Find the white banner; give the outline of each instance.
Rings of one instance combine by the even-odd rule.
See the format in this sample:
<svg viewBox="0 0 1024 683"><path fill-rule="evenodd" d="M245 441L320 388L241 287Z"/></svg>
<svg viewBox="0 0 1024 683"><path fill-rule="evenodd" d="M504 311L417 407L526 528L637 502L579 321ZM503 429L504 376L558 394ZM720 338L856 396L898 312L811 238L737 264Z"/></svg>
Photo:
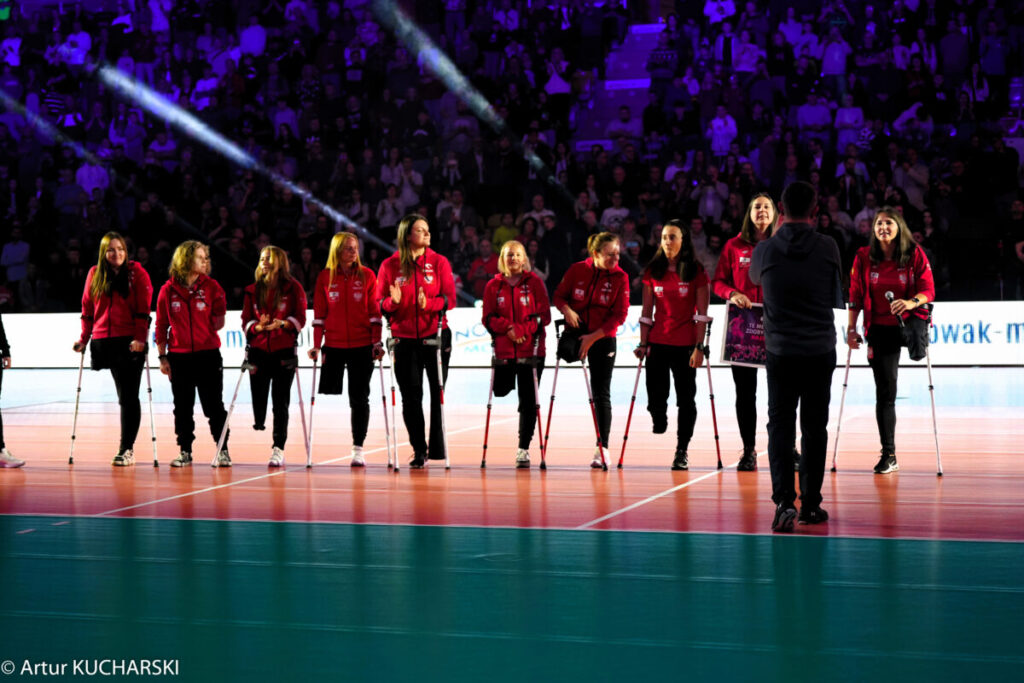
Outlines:
<svg viewBox="0 0 1024 683"><path fill-rule="evenodd" d="M1024 366L1024 302L954 302L937 304L931 334L931 360L933 365L961 365ZM77 368L78 358L71 348L80 333L80 316L72 313L56 314L7 314L3 319L15 367L62 368ZM453 336L452 366L487 367L490 362L490 337L482 326L480 308L458 308L448 314ZM245 344L238 311L229 311L225 328L220 333L225 366L236 367L242 362ZM618 366L636 365L631 351L638 342L640 307L634 305L618 334ZM709 315L713 317L711 347L713 364L719 364L724 306L711 306ZM846 311L836 311L837 353L840 363L845 362ZM312 365L304 353L312 345L312 331L308 326L300 335L300 359L303 365ZM555 360L554 325L548 327L547 363L553 367ZM867 365L866 349L853 351L853 365ZM156 350L151 345L150 362L156 367ZM917 365L904 354L901 363L907 366ZM307 320L314 318L309 310Z"/></svg>

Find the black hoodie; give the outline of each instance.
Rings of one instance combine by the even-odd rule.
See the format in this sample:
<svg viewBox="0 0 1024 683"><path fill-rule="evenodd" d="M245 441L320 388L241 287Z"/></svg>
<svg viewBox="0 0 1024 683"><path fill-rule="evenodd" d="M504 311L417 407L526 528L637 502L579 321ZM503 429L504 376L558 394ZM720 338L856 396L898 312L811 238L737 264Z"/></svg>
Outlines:
<svg viewBox="0 0 1024 683"><path fill-rule="evenodd" d="M816 232L813 226L803 223L784 223L770 238L759 243L753 253L749 274L751 282L761 285L763 293L766 348L769 353L782 356L821 355L835 349L836 341L833 308L844 308L840 277L842 261L835 240Z"/></svg>

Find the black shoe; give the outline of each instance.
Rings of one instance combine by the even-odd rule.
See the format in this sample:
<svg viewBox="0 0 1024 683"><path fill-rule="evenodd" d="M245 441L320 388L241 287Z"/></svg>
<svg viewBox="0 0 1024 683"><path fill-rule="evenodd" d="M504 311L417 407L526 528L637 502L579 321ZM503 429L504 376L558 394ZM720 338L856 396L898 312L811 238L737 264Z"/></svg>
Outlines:
<svg viewBox="0 0 1024 683"><path fill-rule="evenodd" d="M791 504L788 505L780 503L777 506L774 518L771 527L772 531L780 533L791 533L794 529L794 525L797 515L797 509Z"/></svg>
<svg viewBox="0 0 1024 683"><path fill-rule="evenodd" d="M654 434L662 434L666 433L668 420L666 414L656 415L652 414L652 424L653 422L652 430Z"/></svg>
<svg viewBox="0 0 1024 683"><path fill-rule="evenodd" d="M412 469L423 469L425 465L425 457L421 454L416 454L415 453L408 466Z"/></svg>
<svg viewBox="0 0 1024 683"><path fill-rule="evenodd" d="M813 508L802 507L799 513L798 520L799 525L819 524L827 521L829 517L827 511L819 507Z"/></svg>
<svg viewBox="0 0 1024 683"><path fill-rule="evenodd" d="M753 449L745 449L737 466L737 471L755 471L757 468L757 452Z"/></svg>
<svg viewBox="0 0 1024 683"><path fill-rule="evenodd" d="M801 456L799 451L795 447L793 450L794 467L794 471L798 473L800 472L800 462Z"/></svg>
<svg viewBox="0 0 1024 683"><path fill-rule="evenodd" d="M254 424L253 426L253 430L258 431L264 431L265 429L265 425L263 424Z"/></svg>
<svg viewBox="0 0 1024 683"><path fill-rule="evenodd" d="M671 468L672 470L679 471L688 470L688 456L687 451L677 450Z"/></svg>
<svg viewBox="0 0 1024 683"><path fill-rule="evenodd" d="M882 451L881 457L873 470L875 474L886 474L900 470L894 453Z"/></svg>

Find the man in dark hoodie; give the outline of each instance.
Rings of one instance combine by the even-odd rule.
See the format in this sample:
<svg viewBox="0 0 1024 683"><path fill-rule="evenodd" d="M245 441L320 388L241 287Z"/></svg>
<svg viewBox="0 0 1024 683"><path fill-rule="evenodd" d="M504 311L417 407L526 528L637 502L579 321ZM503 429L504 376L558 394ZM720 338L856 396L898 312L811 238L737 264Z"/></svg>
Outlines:
<svg viewBox="0 0 1024 683"><path fill-rule="evenodd" d="M821 489L824 473L828 435L827 430L832 374L836 364L836 338L833 308L843 308L840 253L834 240L816 232L817 192L807 182L794 182L786 187L781 198L781 226L770 239L761 241L754 250L749 274L752 282L761 285L763 293L767 359L766 364L769 402L768 447L773 489L772 499L777 506L771 529L778 532L792 532L796 520L793 449L795 445L796 408L799 402L802 439L800 471L801 508L798 519L801 524L816 524L828 520L827 512L821 508Z"/></svg>

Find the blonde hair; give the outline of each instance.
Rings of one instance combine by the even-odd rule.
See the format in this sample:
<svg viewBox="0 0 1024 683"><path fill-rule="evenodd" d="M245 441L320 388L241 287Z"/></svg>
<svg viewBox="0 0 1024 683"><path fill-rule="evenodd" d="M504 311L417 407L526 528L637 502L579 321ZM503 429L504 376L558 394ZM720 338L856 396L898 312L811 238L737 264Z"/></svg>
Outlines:
<svg viewBox="0 0 1024 683"><path fill-rule="evenodd" d="M421 220L429 225L427 218L420 214L414 213L404 216L400 221L397 230L397 238L396 238L400 261L402 275L408 277L411 275L414 269L415 261L412 254L412 250L408 243L413 228L416 222Z"/></svg>
<svg viewBox="0 0 1024 683"><path fill-rule="evenodd" d="M506 276L510 275L505 260L507 252L515 248L519 248L523 253L524 261L523 268L523 272L530 272L532 269L526 250L523 244L516 240L507 240L502 246L499 255L498 264L498 268L501 273Z"/></svg>
<svg viewBox="0 0 1024 683"><path fill-rule="evenodd" d="M204 244L195 240L189 240L180 244L175 250L169 267L168 272L172 279L178 283L183 285L187 284L188 279L192 272L196 252L201 249L206 250L209 255L209 248Z"/></svg>
<svg viewBox="0 0 1024 683"><path fill-rule="evenodd" d="M127 244L120 233L110 231L103 236L100 243L97 267L92 278L90 288L90 294L94 299L103 294L110 294L113 284L114 273L112 268L106 260L106 253L111 243L117 239L127 251ZM128 265L127 259L124 265Z"/></svg>
<svg viewBox="0 0 1024 683"><path fill-rule="evenodd" d="M257 304L265 307L276 308L281 296L281 287L285 281L291 279L289 259L286 252L278 246L269 245L263 248L260 253L260 260L268 252L270 256L271 269L265 275L258 264L255 270L255 292ZM272 293L273 299L269 298Z"/></svg>
<svg viewBox="0 0 1024 683"><path fill-rule="evenodd" d="M588 252L593 256L597 254L608 244L612 242L619 242L619 235L606 231L592 235L588 240L587 245Z"/></svg>
<svg viewBox="0 0 1024 683"><path fill-rule="evenodd" d="M357 272L361 269L362 264L358 252L359 244L359 239L355 234L348 232L338 232L333 236L330 244L328 258L326 264L326 268L330 273L329 282L333 282L335 276L340 265L339 253L343 248L348 239L352 239L356 241L357 249L355 264L355 268Z"/></svg>

